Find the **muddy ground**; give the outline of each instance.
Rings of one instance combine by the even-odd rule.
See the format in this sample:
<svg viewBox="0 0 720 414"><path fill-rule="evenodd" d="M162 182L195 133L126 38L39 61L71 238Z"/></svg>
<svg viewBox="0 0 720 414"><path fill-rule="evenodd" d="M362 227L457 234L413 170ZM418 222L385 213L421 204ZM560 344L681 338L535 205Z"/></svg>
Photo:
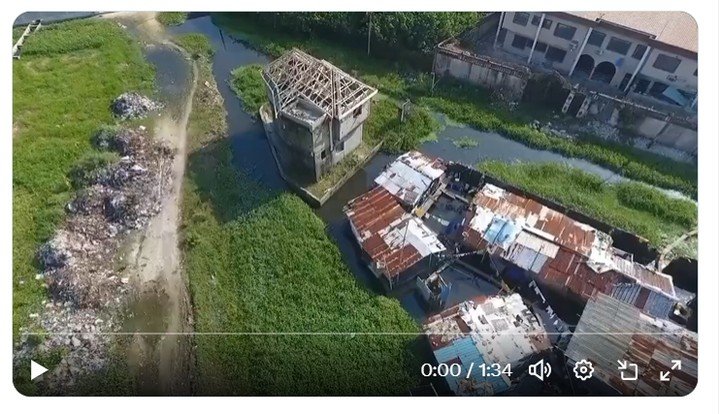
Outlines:
<svg viewBox="0 0 720 414"><path fill-rule="evenodd" d="M187 123L192 109L192 102L196 84L197 68L192 64L192 79L183 103L177 104L179 111L167 111L154 122L154 137L167 145L175 151L172 167L172 185L163 200L160 212L152 218L145 230L134 236L127 247L125 274L137 295L124 331L135 332L128 354L128 361L136 376L139 392L145 394L186 395L192 392L192 325L192 311L187 286L187 281L182 268L182 258L179 233L182 186L186 162ZM104 16L115 20L130 28L145 44L168 44L168 38L152 12L114 13Z"/></svg>

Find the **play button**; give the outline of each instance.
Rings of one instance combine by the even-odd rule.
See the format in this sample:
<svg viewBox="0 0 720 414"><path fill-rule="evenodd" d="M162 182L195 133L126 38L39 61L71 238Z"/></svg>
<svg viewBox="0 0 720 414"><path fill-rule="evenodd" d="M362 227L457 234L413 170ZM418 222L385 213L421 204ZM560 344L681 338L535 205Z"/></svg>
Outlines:
<svg viewBox="0 0 720 414"><path fill-rule="evenodd" d="M48 369L32 360L31 361L31 380L35 380L37 378L41 376L46 372L48 371Z"/></svg>

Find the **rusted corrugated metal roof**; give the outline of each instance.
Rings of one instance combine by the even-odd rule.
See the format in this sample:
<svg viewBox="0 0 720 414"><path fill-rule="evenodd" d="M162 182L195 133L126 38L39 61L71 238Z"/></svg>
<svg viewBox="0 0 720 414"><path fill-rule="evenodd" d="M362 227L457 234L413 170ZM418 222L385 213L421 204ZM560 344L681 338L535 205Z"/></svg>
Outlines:
<svg viewBox="0 0 720 414"><path fill-rule="evenodd" d="M618 255L613 255L612 258L615 269L621 273L629 277L638 283L653 290L661 292L675 299L676 295L672 277L662 273L636 262L624 258Z"/></svg>
<svg viewBox="0 0 720 414"><path fill-rule="evenodd" d="M562 246L587 256L590 255L598 231L590 226L572 219L566 215L551 209L535 201L507 191L491 184L485 184L481 190L476 194L473 201L476 206L484 208L496 214L523 222L525 226L530 227L538 231L548 239Z"/></svg>
<svg viewBox="0 0 720 414"><path fill-rule="evenodd" d="M573 361L588 359L593 363L596 377L626 395L687 395L697 384L697 334L669 321L647 315L635 307L603 294L596 293L589 300L566 351L566 356ZM618 369L618 360L638 365L638 381L622 381ZM680 369L673 369L673 360L681 360ZM668 381L662 381L661 376L664 371Z"/></svg>
<svg viewBox="0 0 720 414"><path fill-rule="evenodd" d="M605 293L611 293L613 285L630 280L671 298L676 298L672 278L627 259L613 249L610 236L586 224L577 221L559 212L530 199L487 183L474 197L474 213L470 213L464 230L465 244L478 250L485 249L504 258L517 266L534 272L540 279L560 288L564 288L586 300L596 290ZM503 240L504 244L500 245L492 238L486 237L492 228L492 224L500 218L516 223L522 230L511 240Z"/></svg>
<svg viewBox="0 0 720 414"><path fill-rule="evenodd" d="M387 277L393 278L419 261L426 256L445 250L445 246L440 243L435 234L431 231L417 218L405 212L397 199L381 186L377 186L363 195L349 202L346 211L352 229L361 247L367 254L376 267L382 270Z"/></svg>
<svg viewBox="0 0 720 414"><path fill-rule="evenodd" d="M364 194L350 201L347 207L347 215L353 227L358 233L361 242L373 235L378 233L382 229L387 227L394 221L400 218L403 214L404 210L393 196L383 188L378 186Z"/></svg>

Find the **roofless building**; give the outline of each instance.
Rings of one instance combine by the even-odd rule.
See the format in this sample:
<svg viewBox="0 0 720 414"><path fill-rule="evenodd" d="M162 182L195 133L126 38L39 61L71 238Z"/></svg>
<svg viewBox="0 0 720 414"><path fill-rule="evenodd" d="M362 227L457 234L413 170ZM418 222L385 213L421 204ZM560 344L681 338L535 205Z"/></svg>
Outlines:
<svg viewBox="0 0 720 414"><path fill-rule="evenodd" d="M354 150L362 141L363 124L369 115L371 101L377 90L359 81L328 62L314 57L294 48L266 66L262 74L266 84L273 117L280 140L278 151L287 163L292 165L294 173L313 181L319 180L322 175Z"/></svg>

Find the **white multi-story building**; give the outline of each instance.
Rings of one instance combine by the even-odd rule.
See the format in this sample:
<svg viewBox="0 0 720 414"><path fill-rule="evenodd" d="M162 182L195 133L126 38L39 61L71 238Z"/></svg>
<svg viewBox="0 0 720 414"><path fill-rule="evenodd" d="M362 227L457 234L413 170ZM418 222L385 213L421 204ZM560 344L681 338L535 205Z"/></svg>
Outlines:
<svg viewBox="0 0 720 414"><path fill-rule="evenodd" d="M695 108L697 100L697 24L690 14L680 12L502 12L495 35L494 46L521 58L530 66L552 69L574 80L588 80L609 85L624 93L645 95L686 108Z"/></svg>

